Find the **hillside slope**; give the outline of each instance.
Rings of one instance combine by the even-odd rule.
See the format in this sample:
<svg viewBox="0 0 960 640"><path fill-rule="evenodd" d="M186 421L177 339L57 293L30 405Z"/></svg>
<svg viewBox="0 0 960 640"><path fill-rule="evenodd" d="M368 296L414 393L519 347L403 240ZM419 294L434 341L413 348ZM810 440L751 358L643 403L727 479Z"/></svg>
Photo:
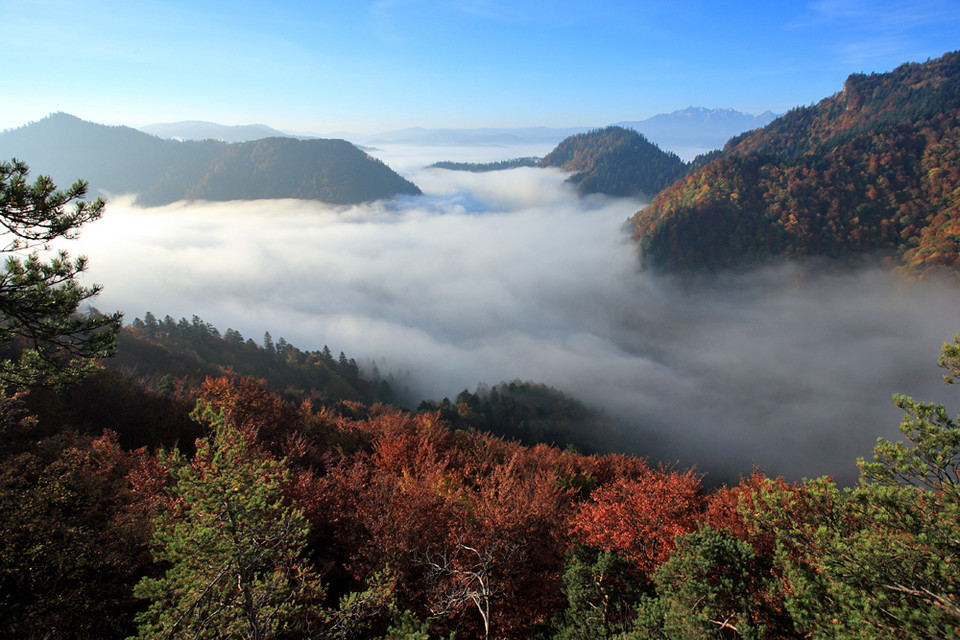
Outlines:
<svg viewBox="0 0 960 640"><path fill-rule="evenodd" d="M226 145L220 154L198 172L190 172L178 167L171 168L139 198L143 205L160 205L182 199L219 201L288 198L319 200L334 204L351 204L389 198L399 194L420 195L420 190L377 159L373 158L346 141L321 139L303 140L288 138L267 138L259 140Z"/></svg>
<svg viewBox="0 0 960 640"><path fill-rule="evenodd" d="M51 176L56 184L70 184L79 177L90 183L91 192L128 193L137 195L140 205L160 205L184 199L228 200L241 199L284 198L314 199L337 204L351 204L391 197L400 194L419 195L421 190L380 162L343 140L299 140L288 138L267 138L253 142L231 143L210 140L198 141L164 140L128 127L102 125L84 121L68 114L58 113L22 127L0 133L0 158L19 158L38 171Z"/></svg>
<svg viewBox="0 0 960 640"><path fill-rule="evenodd" d="M938 268L960 269L960 53L951 53L923 64L906 64L889 73L850 76L842 91L813 106L794 109L762 129L731 139L719 156L661 192L648 207L631 218L644 263L655 268L679 271L736 267L779 256L821 256L845 260L880 254L906 269L920 272Z"/></svg>

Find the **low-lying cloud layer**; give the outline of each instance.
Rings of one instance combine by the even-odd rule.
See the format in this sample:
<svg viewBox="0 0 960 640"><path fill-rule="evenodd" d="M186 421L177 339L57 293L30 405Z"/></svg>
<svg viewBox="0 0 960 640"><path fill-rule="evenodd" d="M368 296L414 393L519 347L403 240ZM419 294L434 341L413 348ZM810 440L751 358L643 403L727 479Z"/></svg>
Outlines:
<svg viewBox="0 0 960 640"><path fill-rule="evenodd" d="M890 403L891 393L903 392L925 399L947 399L935 364L940 345L960 329L958 288L942 283L905 283L879 269L837 274L812 274L789 264L691 286L641 272L620 227L640 202L601 198L578 199L558 171L519 169L483 175L422 169L410 175L427 196L346 208L299 201L181 204L143 210L115 197L102 220L89 226L69 250L90 256L89 280L106 286L95 305L104 310L123 309L129 321L147 311L176 318L196 315L223 330L230 327L259 342L265 330L303 349L330 348L361 361L375 360L381 372L411 370L422 397L437 399L486 383L523 379L552 385L624 421L628 435L610 447L694 463L718 479L749 472L753 464L794 479L830 474L847 483L856 478L855 457L869 455L877 436L898 437L899 412Z"/></svg>

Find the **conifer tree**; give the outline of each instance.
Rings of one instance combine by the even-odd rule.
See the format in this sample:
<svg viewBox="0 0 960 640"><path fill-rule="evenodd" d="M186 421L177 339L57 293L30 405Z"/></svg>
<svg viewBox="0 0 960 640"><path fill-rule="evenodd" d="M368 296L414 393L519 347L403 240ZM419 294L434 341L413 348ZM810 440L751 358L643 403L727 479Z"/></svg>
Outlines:
<svg viewBox="0 0 960 640"><path fill-rule="evenodd" d="M173 488L174 506L156 522L154 558L170 566L161 578L144 578L136 588L136 595L153 601L148 610L139 617L141 638L236 638L266 640L297 630L299 637L310 637L308 611L319 609L323 593L318 580L304 563L303 556L309 525L302 513L285 502L282 490L289 473L283 462L256 451L247 435L219 416L207 415L214 432L209 440L199 441L195 459L188 464L177 450L161 458L177 480Z"/></svg>
<svg viewBox="0 0 960 640"><path fill-rule="evenodd" d="M48 176L41 176L31 185L26 180L29 170L26 164L15 159L0 164L0 254L6 254L5 263L0 271L0 348L4 352L0 367L0 387L11 388L64 383L78 380L95 365L97 359L114 353L121 314L104 315L94 312L79 315L80 305L98 293L100 286L82 287L75 278L86 269L86 257L71 260L63 249L49 259L42 257L40 251L49 249L52 242L76 237L81 226L101 217L105 204L102 198L90 203L81 200L86 194L87 184L79 180L67 190L58 190Z"/></svg>

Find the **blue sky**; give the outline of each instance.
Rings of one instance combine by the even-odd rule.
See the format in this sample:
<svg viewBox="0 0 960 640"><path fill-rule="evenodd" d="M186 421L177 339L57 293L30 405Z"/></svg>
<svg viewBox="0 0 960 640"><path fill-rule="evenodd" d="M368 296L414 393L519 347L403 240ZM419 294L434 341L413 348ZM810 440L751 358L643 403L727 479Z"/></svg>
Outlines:
<svg viewBox="0 0 960 640"><path fill-rule="evenodd" d="M107 124L137 125L193 119L233 124L262 123L285 130L320 132L375 132L406 127L597 126L670 112L687 106L728 107L747 112L780 111L817 101L839 90L849 73L887 71L906 61L921 61L960 48L960 4L957 0L772 2L671 0L667 2L507 0L247 1L148 1L0 0L0 39L7 57L0 73L4 88L0 129L18 126L58 110Z"/></svg>

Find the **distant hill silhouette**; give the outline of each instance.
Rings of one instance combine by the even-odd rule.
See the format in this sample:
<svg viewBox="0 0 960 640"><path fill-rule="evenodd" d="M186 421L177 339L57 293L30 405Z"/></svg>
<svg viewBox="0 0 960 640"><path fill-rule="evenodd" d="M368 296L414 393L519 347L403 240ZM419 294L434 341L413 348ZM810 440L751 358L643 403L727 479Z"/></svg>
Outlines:
<svg viewBox="0 0 960 640"><path fill-rule="evenodd" d="M199 172L184 175L184 171L176 167L172 168L152 187L143 193L140 199L144 205L158 205L182 199L219 201L285 198L312 199L335 204L353 204L392 197L399 194L417 195L421 193L417 187L391 170L378 159L373 158L346 141L325 139L301 140L290 138L267 138L256 141L230 144Z"/></svg>
<svg viewBox="0 0 960 640"><path fill-rule="evenodd" d="M960 268L960 53L954 52L923 64L905 64L886 74L851 75L840 92L813 106L796 108L763 128L731 139L719 155L660 193L649 206L632 217L643 261L651 267L673 270L703 270L751 264L775 256L817 256L853 260L865 255L882 255L908 270L921 271L943 267L953 270Z"/></svg>
<svg viewBox="0 0 960 640"><path fill-rule="evenodd" d="M575 172L568 180L576 184L581 194L601 193L616 196L646 196L651 197L683 175L687 169L685 163L675 154L665 152L635 131L621 127L609 127L571 136L564 140L540 162L541 166L561 168Z"/></svg>
<svg viewBox="0 0 960 640"><path fill-rule="evenodd" d="M777 116L768 111L757 116L725 108L688 107L668 114L659 114L643 120L624 121L616 123L596 123L633 129L664 150L675 153L685 160L691 160L701 153L720 148L732 137L767 124ZM501 146L558 144L565 138L599 128L586 126L560 128L540 126L536 127L453 129L417 127L377 133L338 132L321 137L338 137L366 145L391 144L399 143L432 146Z"/></svg>
<svg viewBox="0 0 960 640"><path fill-rule="evenodd" d="M538 167L541 159L537 157L522 157L507 160L481 163L444 161L436 162L426 168L431 168L478 173L490 172L506 170L524 167Z"/></svg>
<svg viewBox="0 0 960 640"><path fill-rule="evenodd" d="M227 142L246 142L271 137L297 137L261 124L239 125L225 125L204 121L181 121L172 123L159 123L138 127L140 131L166 139L183 140L217 140Z"/></svg>
<svg viewBox="0 0 960 640"><path fill-rule="evenodd" d="M392 197L399 194L419 195L421 190L380 162L343 140L300 140L289 138L266 138L255 142L183 141L165 140L128 127L94 124L64 113L56 113L34 123L0 133L0 159L16 157L27 162L35 174L49 174L57 184L69 184L79 177L90 182L91 194L99 190L116 194L135 193L141 205L160 205L183 199L231 200L237 199L284 198L314 199L337 204L352 204Z"/></svg>

